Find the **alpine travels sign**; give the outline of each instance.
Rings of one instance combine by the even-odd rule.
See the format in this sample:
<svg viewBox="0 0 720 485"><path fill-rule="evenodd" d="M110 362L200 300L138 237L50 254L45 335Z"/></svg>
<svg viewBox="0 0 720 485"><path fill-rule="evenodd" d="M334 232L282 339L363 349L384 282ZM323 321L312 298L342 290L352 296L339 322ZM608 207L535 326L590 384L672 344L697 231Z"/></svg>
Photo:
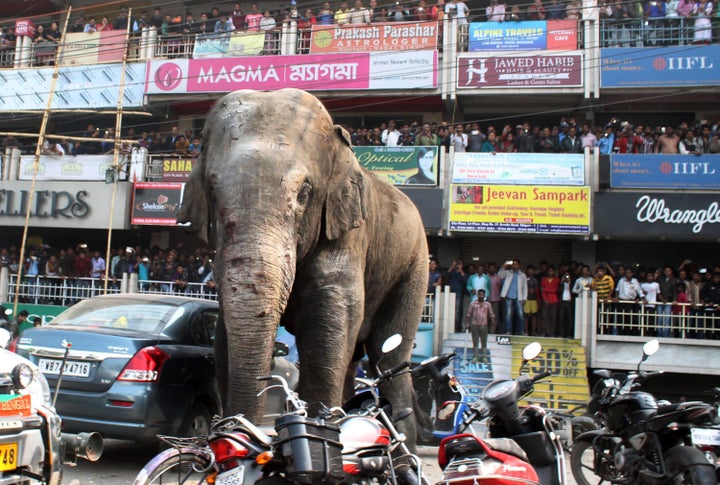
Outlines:
<svg viewBox="0 0 720 485"><path fill-rule="evenodd" d="M714 194L668 193L615 193L598 193L595 197L595 231L601 236L687 236L720 237L720 197Z"/></svg>

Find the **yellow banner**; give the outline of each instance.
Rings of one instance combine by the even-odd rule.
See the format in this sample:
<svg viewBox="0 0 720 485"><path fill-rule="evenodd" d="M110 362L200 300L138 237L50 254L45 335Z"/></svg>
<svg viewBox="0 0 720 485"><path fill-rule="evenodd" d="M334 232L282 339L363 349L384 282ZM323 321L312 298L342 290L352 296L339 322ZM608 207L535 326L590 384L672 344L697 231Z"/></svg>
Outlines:
<svg viewBox="0 0 720 485"><path fill-rule="evenodd" d="M590 228L590 187L547 186L490 185L452 184L449 219L449 229L459 231L487 231L532 233L587 234Z"/></svg>
<svg viewBox="0 0 720 485"><path fill-rule="evenodd" d="M532 375L540 374L547 371L551 373L551 377L543 382L536 383L535 390L523 404L532 403L542 405L545 409L562 410L570 410L581 405L586 405L589 399L589 394L585 351L579 340L550 338L522 337L512 336L512 372L515 376L522 362L522 349L528 344L535 341L542 345L543 350L539 357L528 364L525 371Z"/></svg>

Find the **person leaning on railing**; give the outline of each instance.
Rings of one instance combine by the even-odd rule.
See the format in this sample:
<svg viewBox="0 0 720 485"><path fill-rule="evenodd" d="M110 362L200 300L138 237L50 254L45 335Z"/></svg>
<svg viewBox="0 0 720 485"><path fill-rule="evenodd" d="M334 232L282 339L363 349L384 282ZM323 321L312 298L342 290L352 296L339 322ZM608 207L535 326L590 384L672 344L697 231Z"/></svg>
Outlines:
<svg viewBox="0 0 720 485"><path fill-rule="evenodd" d="M593 271L594 278L590 288L596 292L598 301L609 301L612 296L614 288L614 278L608 273L613 271L611 267L605 263L597 263Z"/></svg>

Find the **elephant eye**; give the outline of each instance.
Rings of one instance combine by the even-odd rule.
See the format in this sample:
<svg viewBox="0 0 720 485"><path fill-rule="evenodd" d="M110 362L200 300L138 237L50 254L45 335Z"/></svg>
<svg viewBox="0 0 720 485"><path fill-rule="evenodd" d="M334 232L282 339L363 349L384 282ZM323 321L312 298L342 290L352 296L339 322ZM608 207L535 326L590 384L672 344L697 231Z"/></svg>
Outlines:
<svg viewBox="0 0 720 485"><path fill-rule="evenodd" d="M303 184L299 191L297 196L297 200L300 205L305 205L308 201L312 192L312 185L306 180Z"/></svg>

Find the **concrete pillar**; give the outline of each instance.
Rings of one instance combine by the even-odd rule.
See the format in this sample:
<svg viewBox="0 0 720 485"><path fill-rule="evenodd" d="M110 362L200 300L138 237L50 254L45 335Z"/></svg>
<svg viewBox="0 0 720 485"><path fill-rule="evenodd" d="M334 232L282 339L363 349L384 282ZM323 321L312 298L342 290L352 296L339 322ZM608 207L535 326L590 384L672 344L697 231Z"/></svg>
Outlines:
<svg viewBox="0 0 720 485"><path fill-rule="evenodd" d="M129 275L129 279L127 289L127 293L138 293L139 285L138 274L136 273L130 273Z"/></svg>
<svg viewBox="0 0 720 485"><path fill-rule="evenodd" d="M7 267L3 266L0 270L0 303L8 302L9 284L9 271Z"/></svg>

